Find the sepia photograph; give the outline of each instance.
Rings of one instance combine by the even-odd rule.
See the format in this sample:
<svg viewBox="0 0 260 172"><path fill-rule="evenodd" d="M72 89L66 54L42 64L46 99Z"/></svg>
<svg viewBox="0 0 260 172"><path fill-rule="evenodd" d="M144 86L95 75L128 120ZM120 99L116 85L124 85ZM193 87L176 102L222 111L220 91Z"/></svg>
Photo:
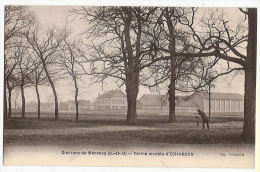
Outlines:
<svg viewBox="0 0 260 172"><path fill-rule="evenodd" d="M256 109L257 27L257 8L219 7L153 6L76 6L44 5L4 5L4 28L3 77L3 122L3 165L50 166L145 167L190 168L255 168Z"/></svg>

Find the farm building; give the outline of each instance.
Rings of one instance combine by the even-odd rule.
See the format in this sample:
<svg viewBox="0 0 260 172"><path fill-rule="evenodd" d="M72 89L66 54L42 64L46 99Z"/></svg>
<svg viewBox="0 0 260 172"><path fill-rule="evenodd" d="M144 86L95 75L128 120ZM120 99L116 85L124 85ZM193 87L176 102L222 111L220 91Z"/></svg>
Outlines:
<svg viewBox="0 0 260 172"><path fill-rule="evenodd" d="M41 111L44 112L53 112L54 110L54 103L41 103L40 106ZM25 105L25 108L26 112L37 112L38 105L37 102L33 102L33 101ZM18 108L21 109L21 107Z"/></svg>
<svg viewBox="0 0 260 172"><path fill-rule="evenodd" d="M138 106L138 112L141 113L163 113L168 114L169 112L169 106L168 95L157 95L149 94L145 94L139 99ZM182 96L176 96L176 107L175 109L176 113L183 112L196 112L197 108L196 104Z"/></svg>
<svg viewBox="0 0 260 172"><path fill-rule="evenodd" d="M127 107L127 100L126 96L121 90L117 89L115 90L111 90L106 92L102 94L99 94L94 104L94 109L97 110L121 110L126 111Z"/></svg>
<svg viewBox="0 0 260 172"><path fill-rule="evenodd" d="M61 102L59 105L59 107L60 111L67 112L74 112L76 111L75 102L74 100L69 100L65 102ZM85 111L92 110L92 103L90 101L86 100L79 100L78 103L79 112L83 112Z"/></svg>
<svg viewBox="0 0 260 172"><path fill-rule="evenodd" d="M88 111L93 109L93 106L91 102L87 100L79 100L79 105L78 103L79 109L80 112Z"/></svg>
<svg viewBox="0 0 260 172"><path fill-rule="evenodd" d="M244 105L243 96L239 94L233 93L222 93L212 92L211 95L211 112L215 113L222 112L243 112L244 108ZM176 114L181 113L179 114L186 113L196 113L197 110L200 109L207 113L209 110L209 97L208 93L204 92L197 92L189 96L176 96L176 106L175 108ZM137 108L139 113L168 113L169 111L169 107L168 96L166 95L162 95L144 94L139 100Z"/></svg>
<svg viewBox="0 0 260 172"><path fill-rule="evenodd" d="M67 100L69 101L61 102L59 104L59 111L62 112L75 112L75 101L73 100ZM90 101L84 100L79 100L78 104L79 108L79 112L84 112L90 110L92 110L93 107ZM40 107L42 112L54 112L54 103L41 103L41 107ZM31 102L27 104L26 105L26 111L29 112L37 112L37 103L35 102Z"/></svg>
<svg viewBox="0 0 260 172"><path fill-rule="evenodd" d="M244 99L242 95L234 93L222 93L212 92L211 95L211 111L214 112L243 112L244 110ZM206 112L209 110L209 97L208 93L202 92L197 92L188 97L193 103L197 105L197 107Z"/></svg>
<svg viewBox="0 0 260 172"><path fill-rule="evenodd" d="M167 106L167 102L166 101L162 101L164 100L166 96L162 95L146 94L144 94L139 100L138 104L138 108L140 109L147 110L147 111L151 110L155 111L162 110L163 105L164 106Z"/></svg>

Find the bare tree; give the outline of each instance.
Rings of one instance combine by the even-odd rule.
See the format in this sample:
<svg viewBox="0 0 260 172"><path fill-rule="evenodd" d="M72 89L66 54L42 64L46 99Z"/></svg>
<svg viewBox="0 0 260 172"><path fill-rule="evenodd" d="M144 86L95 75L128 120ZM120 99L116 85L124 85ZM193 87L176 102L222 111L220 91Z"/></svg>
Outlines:
<svg viewBox="0 0 260 172"><path fill-rule="evenodd" d="M221 60L227 61L227 70L213 77L212 80L220 76L236 71L244 70L246 78L245 81L245 118L243 135L246 139L250 138L254 138L254 107L255 101L254 96L247 96L255 93L250 93L249 88L255 90L249 86L249 81L255 81L255 55L255 51L251 51L256 45L255 40L252 35L256 35L256 20L255 9L241 10L248 18L248 26L241 24L234 27L228 23L230 21L225 19L225 15L215 15L218 13L207 13L207 16L200 16L204 12L197 13L198 8L188 8L190 12L186 15L182 15L187 9L184 8L179 14L178 21L187 31L191 35L190 44L193 50L192 53L175 52L163 47L159 47L155 50L160 50L166 52L171 53L171 57L185 57L186 59L198 57L215 57L216 61ZM135 114L133 100L138 91L139 73L143 68L147 67L156 62L162 60L168 60L169 56L159 57L149 62L143 63L140 61L144 48L137 45L144 45L139 41L143 40L143 32L146 28L144 23L150 23L146 20L142 20L138 21L138 13L135 12L136 8L99 8L91 11L84 8L74 12L81 15L91 23L92 34L97 34L111 38L103 42L102 46L96 48L99 56L106 57L106 62L112 59L115 60L110 65L104 65L104 70L96 73L114 77L122 80L126 84L128 96L128 119L137 118L129 114ZM109 53L103 51L109 47L103 46L108 42L116 43L112 45L117 46L121 48L122 57L111 48ZM122 67L122 63L115 68L115 61L119 59L126 59ZM135 48L131 49L131 41L135 41ZM241 53L247 46L247 55ZM143 14L141 18L149 13L142 9ZM116 39L118 43L112 42ZM247 27L250 30L247 32ZM134 33L136 37L133 37ZM128 91L132 89L134 91Z"/></svg>
<svg viewBox="0 0 260 172"><path fill-rule="evenodd" d="M244 64L245 55L239 53L237 49L243 49L247 36L244 32L246 31L246 27L240 24L234 29L229 26L228 25L224 15L215 15L219 13L214 12L208 13L209 15L201 20L196 16L202 13L198 14L196 8L179 8L177 11L174 7L170 9L166 8L168 12L171 11L174 19L170 19L169 15L163 15L166 19L169 32L169 38L173 41L169 41L169 49L162 47L158 47L157 49L171 54L171 58L175 60L175 63L170 63L173 64L170 68L173 69L171 74L172 78L176 77L176 59L177 59L175 47L176 43L176 36L174 29L176 30L176 22L181 23L183 31L190 35L189 43L189 47L192 47L192 53L187 53L191 56L187 56L186 52L182 52L184 58L184 62L192 58L199 58L202 70L201 69L200 75L195 76L195 81L198 83L196 87L192 86L193 90L197 90L204 87L215 79L223 75L238 71L244 70L245 65ZM220 60L224 60L228 62L227 65L226 70L219 72L214 76L207 80L209 73L208 71L214 67ZM189 76L194 76L194 75L186 71L184 77L192 82L193 84L194 80ZM172 96L173 95L175 88L172 83L171 89ZM230 65L229 61L230 62L236 63L241 66ZM206 28L200 26L204 24ZM205 62L209 64L205 66ZM238 56L233 58L233 55ZM170 102L175 100L171 99ZM174 106L173 103L170 107ZM197 54L197 57L193 56ZM205 71L204 68L208 68ZM163 78L162 81L166 81ZM202 23L198 22L202 21Z"/></svg>
<svg viewBox="0 0 260 172"><path fill-rule="evenodd" d="M21 37L16 44L17 44L15 52L15 54L17 62L17 75L19 79L19 86L21 91L22 105L22 112L21 117L24 118L25 116L25 97L24 88L31 85L32 74L35 69L35 64L37 59L33 58L33 52L30 48L26 40L26 39Z"/></svg>
<svg viewBox="0 0 260 172"><path fill-rule="evenodd" d="M256 61L257 55L256 57L257 37L257 9L248 9L247 12L242 10L248 18L248 34L247 51L247 55L245 61L245 87L244 106L245 110L244 111L244 119L243 132L243 136L246 141L253 142L254 142L255 138L255 116L256 102L255 104L256 98ZM240 55L241 57L241 52Z"/></svg>
<svg viewBox="0 0 260 172"><path fill-rule="evenodd" d="M14 57L10 57L9 55L9 57L5 56L5 62L4 60L5 66L5 70L4 87L4 114L5 120L8 116L7 115L7 102L6 89L8 89L9 93L9 101L10 103L11 95L11 91L13 86L9 86L14 84L9 84L13 82L13 79L12 79L14 75L13 74L15 68L17 64ZM11 111L9 110L9 116L11 116ZM9 108L10 108L11 104L9 104Z"/></svg>
<svg viewBox="0 0 260 172"><path fill-rule="evenodd" d="M79 92L78 81L83 74L85 74L83 68L81 67L84 67L84 60L83 60L81 55L83 46L80 41L76 41L70 42L67 40L65 40L64 43L63 51L60 54L59 62L61 67L62 73L71 77L73 81L75 90L75 110L76 115L75 117L75 121L78 122L79 115L78 98Z"/></svg>
<svg viewBox="0 0 260 172"><path fill-rule="evenodd" d="M20 35L18 39L18 36L14 39L15 43L13 43L12 48L9 49L7 55L12 58L10 59L11 58L7 59L10 61L12 59L12 70L9 70L10 73L8 73L8 79L6 80L9 96L8 100L9 108L8 116L11 117L11 112L12 104L11 106L12 94L12 90L17 86L19 86L21 91L22 103L22 117L25 117L25 101L24 88L30 84L30 76L33 70L34 70L32 65L33 63L33 59L30 54L29 48L26 40Z"/></svg>
<svg viewBox="0 0 260 172"><path fill-rule="evenodd" d="M191 92L195 91L201 87L203 79L207 73L205 69L212 67L211 63L217 64L215 63L220 59L213 56L213 57L208 58L206 53L204 58L204 55L195 52L192 45L188 42L191 40L191 34L187 32L187 29L183 29L183 26L179 23L179 18L189 15L191 9L177 8L170 8L162 8L158 11L158 15L155 19L155 28L159 28L157 31L158 33L156 38L153 33L152 35L151 42L154 41L155 50L156 52L161 51L163 55L169 55L170 58L165 61L159 61L150 66L151 72L146 72L144 75L143 82L142 84L150 88L157 87L163 83L167 82L168 84L169 111L169 122L172 122L176 120L175 113L175 91L187 92ZM176 56L176 53L181 53L186 56ZM190 55L194 55L191 57L186 55ZM197 53L198 57L195 56Z"/></svg>
<svg viewBox="0 0 260 172"><path fill-rule="evenodd" d="M14 103L14 108L16 111L18 107L17 103L19 100L19 91L16 87L14 90L13 88L12 99L11 101Z"/></svg>
<svg viewBox="0 0 260 172"><path fill-rule="evenodd" d="M34 64L34 70L32 74L33 75L32 78L32 83L34 83L36 95L37 97L37 114L39 120L41 117L41 102L39 90L39 85L45 85L47 84L47 80L46 75L43 74L44 70L42 65L40 59Z"/></svg>
<svg viewBox="0 0 260 172"><path fill-rule="evenodd" d="M47 67L47 61L51 59L53 60L56 56L62 43L66 38L69 34L66 30L62 31L59 31L53 28L48 30L44 33L39 34L39 30L35 29L25 33L27 40L31 46L37 56L41 61L44 71L52 89L55 101L55 120L58 120L58 98L53 79L50 74L49 70Z"/></svg>
<svg viewBox="0 0 260 172"><path fill-rule="evenodd" d="M6 81L8 92L8 117L9 119L12 115L12 98L13 100L12 93L13 89L19 85L19 79L12 75L9 75L9 77L7 81ZM16 99L18 98L15 95Z"/></svg>
<svg viewBox="0 0 260 172"><path fill-rule="evenodd" d="M223 14L218 15L217 12L219 11L214 11L205 16L200 21L196 15L196 9L192 7L192 12L190 18L180 18L179 21L184 25L188 27L193 35L193 42L198 51L205 50L212 52L215 52L211 54L227 62L228 69L231 71L239 70L243 70L245 74L245 84L244 107L244 115L243 138L247 141L254 142L255 134L255 105L256 71L256 46L257 24L257 20L256 9L240 9L241 13L241 21L239 24L235 24ZM199 26L197 25L204 26L201 28L195 28ZM198 31L203 28L204 32Z"/></svg>
<svg viewBox="0 0 260 172"><path fill-rule="evenodd" d="M175 113L175 98L176 82L175 84L176 78L176 59L174 56L174 54L176 50L176 44L175 27L176 23L177 25L176 19L174 20L172 20L172 15L174 15L175 8L173 8L170 12L166 7L164 16L166 19L167 27L169 31L169 49L171 58L170 63L171 74L170 79L170 83L168 92L169 96L169 122L172 122L176 120Z"/></svg>
<svg viewBox="0 0 260 172"><path fill-rule="evenodd" d="M94 38L93 45L89 46L90 52L87 57L94 59L92 61L92 69L91 74L98 78L98 82L103 82L108 77L116 78L120 85L125 83L128 103L127 114L127 124L135 123L137 117L136 114L136 102L139 86L139 74L141 69L141 65L145 62L145 55L150 49L150 45L144 43L145 39L143 39L142 29L148 29L147 20L154 11L156 9L150 8L142 8L120 7L121 8L113 7L108 7L94 8L93 10L82 7L83 8L73 10L73 13L84 17L83 18L91 24L88 33Z"/></svg>
<svg viewBox="0 0 260 172"><path fill-rule="evenodd" d="M34 16L29 13L24 6L7 6L5 7L4 16L4 67L4 114L5 120L7 117L7 104L6 89L8 80L16 66L16 61L14 58L13 53L9 53L14 46L15 41L13 40L18 36L25 30L29 27L34 24L35 21Z"/></svg>
<svg viewBox="0 0 260 172"><path fill-rule="evenodd" d="M173 52L172 50L170 55L165 54L165 52L170 53L169 49L162 46L158 47L156 41L161 41L162 38L156 33L157 22L161 23L159 19L154 21L157 15L157 8L123 7L104 7L89 9L83 7L80 9L75 9L71 12L79 16L90 24L88 31L94 45L90 45L88 57L92 57L92 69L91 73L101 82L108 77L116 78L120 85L125 84L128 102L127 117L128 124L136 122L136 99L138 92L140 81L140 74L144 69L161 60L168 60L172 58L179 57L191 58L198 57L205 57L210 56L215 53L215 51L211 52L207 51L206 52L198 51L193 53ZM164 25L159 24L159 27Z"/></svg>

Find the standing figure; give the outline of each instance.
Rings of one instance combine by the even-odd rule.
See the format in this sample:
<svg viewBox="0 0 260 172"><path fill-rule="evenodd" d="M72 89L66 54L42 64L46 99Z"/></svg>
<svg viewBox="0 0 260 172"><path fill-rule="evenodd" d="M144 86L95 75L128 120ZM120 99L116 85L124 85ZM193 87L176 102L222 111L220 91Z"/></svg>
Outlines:
<svg viewBox="0 0 260 172"><path fill-rule="evenodd" d="M203 125L203 131L204 129L204 125L206 122L208 130L209 128L209 122L208 118L204 112L200 110L198 110L198 115L200 115L202 119Z"/></svg>

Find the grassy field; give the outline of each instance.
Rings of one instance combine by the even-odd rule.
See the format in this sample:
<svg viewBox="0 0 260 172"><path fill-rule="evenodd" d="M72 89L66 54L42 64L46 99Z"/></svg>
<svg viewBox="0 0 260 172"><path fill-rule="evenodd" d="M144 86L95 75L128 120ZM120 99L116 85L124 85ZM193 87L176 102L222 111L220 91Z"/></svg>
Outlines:
<svg viewBox="0 0 260 172"><path fill-rule="evenodd" d="M55 122L54 119L46 115L40 120L36 118L29 117L22 119L17 117L9 119L5 125L4 134L4 146L17 145L21 146L24 145L28 146L32 145L36 146L46 145L62 147L72 146L73 147L95 146L106 147L150 147L170 146L173 144L238 144L243 143L240 136L242 135L243 117L211 117L210 130L202 130L202 124L197 128L194 118L190 116L177 116L177 121L171 124L167 122L168 117L164 115L139 115L136 124L130 126L125 123L125 115L118 115L108 114L104 115L90 114L86 115L77 123L74 122L73 114L65 116L67 117L65 118L60 114L60 120Z"/></svg>
<svg viewBox="0 0 260 172"><path fill-rule="evenodd" d="M254 165L254 144L245 144L241 138L243 123L243 117L234 115L225 116L212 116L209 130L202 130L201 122L197 128L194 116L182 115L177 116L177 121L173 123L168 123L168 115L138 115L137 123L133 125L127 125L125 120L126 116L117 114L88 114L80 115L79 122L74 122L74 114L60 114L60 119L55 122L53 114L43 114L41 120L36 119L36 114L26 114L27 118L14 117L7 120L4 130L4 164L11 165L67 165L114 166L127 166L131 165L136 166L189 167L231 167L252 168ZM94 152L127 152L133 154L126 156L83 156L69 155L64 156L61 152L80 152L84 150ZM194 157L178 157L156 156L159 152L189 152L194 154ZM146 152L155 153L155 156L140 156L139 152ZM152 159L152 163L145 165L144 162L150 162ZM208 159L214 159L210 165ZM199 163L207 161L207 164ZM237 161L245 162L237 164ZM240 155L238 157L233 155Z"/></svg>

